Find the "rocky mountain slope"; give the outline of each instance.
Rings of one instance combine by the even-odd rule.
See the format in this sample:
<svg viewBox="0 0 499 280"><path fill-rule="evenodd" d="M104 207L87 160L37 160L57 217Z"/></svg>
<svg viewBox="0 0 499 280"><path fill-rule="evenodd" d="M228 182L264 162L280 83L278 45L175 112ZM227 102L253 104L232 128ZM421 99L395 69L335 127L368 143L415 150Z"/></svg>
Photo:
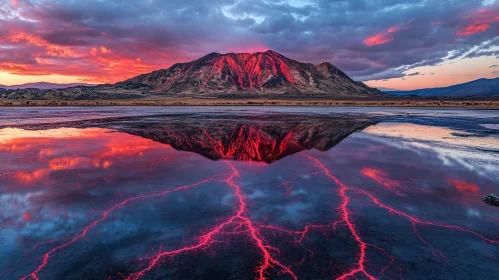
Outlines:
<svg viewBox="0 0 499 280"><path fill-rule="evenodd" d="M246 92L264 94L280 94L287 93L294 94L301 93L341 95L363 95L368 96L384 94L380 91L369 87L363 83L354 81L336 67L327 62L316 65L296 61L288 58L276 52L270 50L265 52L249 53L230 53L226 54L212 53L192 62L175 64L168 69L164 69L141 75L119 83L116 85L133 86L140 87L145 86L154 93L162 93L190 94L205 93L227 93Z"/></svg>

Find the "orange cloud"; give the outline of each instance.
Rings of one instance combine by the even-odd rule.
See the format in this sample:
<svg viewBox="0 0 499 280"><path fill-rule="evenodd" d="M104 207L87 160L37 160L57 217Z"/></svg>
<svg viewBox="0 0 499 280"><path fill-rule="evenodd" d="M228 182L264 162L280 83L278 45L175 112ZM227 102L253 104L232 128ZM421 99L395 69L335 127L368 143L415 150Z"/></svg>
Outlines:
<svg viewBox="0 0 499 280"><path fill-rule="evenodd" d="M392 27L388 29L388 33L392 33L400 30L402 28L400 27Z"/></svg>
<svg viewBox="0 0 499 280"><path fill-rule="evenodd" d="M100 51L105 54L106 53L110 52L110 50L103 46L100 46Z"/></svg>
<svg viewBox="0 0 499 280"><path fill-rule="evenodd" d="M101 163L101 161L97 158L92 161L92 162L95 168L101 168L106 169L110 167L112 163L110 161L106 160Z"/></svg>
<svg viewBox="0 0 499 280"><path fill-rule="evenodd" d="M111 167L111 162L109 161L105 161L102 163L102 167L105 169L107 169L110 165Z"/></svg>
<svg viewBox="0 0 499 280"><path fill-rule="evenodd" d="M168 149L170 146L155 142L147 139L136 137L108 137L107 131L102 129L87 129L78 131L81 133L65 133L58 137L34 137L30 134L25 137L19 136L19 138L8 139L0 142L0 151L6 151L19 154L24 153L35 153L39 158L42 165L32 169L19 171L13 173L13 177L23 183L28 184L34 183L47 178L53 172L82 168L86 169L93 168L109 169L113 167L117 159L121 159L129 157L143 157L145 152L155 149ZM69 140L71 141L76 139L92 141L95 145L91 152L78 157L70 156L56 156L64 151L63 146L56 149L53 148L56 141L63 143ZM56 131L64 131L64 129L56 129ZM22 130L18 134L23 135Z"/></svg>
<svg viewBox="0 0 499 280"><path fill-rule="evenodd" d="M447 184L453 187L462 192L477 192L479 191L479 187L475 184L466 182L467 181L463 181L455 179L448 179L447 182Z"/></svg>
<svg viewBox="0 0 499 280"><path fill-rule="evenodd" d="M134 156L143 156L143 152L156 148L159 146L157 143L150 141L145 141L139 138L119 139L112 138L108 144L106 144L107 150L99 154L100 158L110 157L115 158L120 158ZM165 147L170 147L168 146L162 145Z"/></svg>
<svg viewBox="0 0 499 280"><path fill-rule="evenodd" d="M40 37L26 33L22 32L17 34L13 35L8 38L10 41L15 43L30 44L41 47L45 48L46 52L44 53L51 56L65 57L72 56L74 53L72 49L68 47L64 47L48 43L48 42Z"/></svg>
<svg viewBox="0 0 499 280"><path fill-rule="evenodd" d="M490 24L471 24L465 28L461 29L456 32L456 35L461 36L465 36L470 35L481 32L484 32L490 28Z"/></svg>
<svg viewBox="0 0 499 280"><path fill-rule="evenodd" d="M13 172L13 178L25 184L32 184L45 179L53 172L68 170L79 168L97 168L108 169L112 167L114 160L129 157L142 157L147 150L170 148L170 146L155 142L147 139L136 137L126 137L124 138L108 137L108 130L98 129L87 129L75 131L68 133L67 129L56 129L51 132L52 137L36 137L36 133L18 129L14 131L9 131L13 138L4 140L0 139L0 151L4 151L19 154L34 154L38 156L42 165L29 170L20 170ZM79 157L68 156L54 157L58 154L64 152L64 143L69 140L71 141L76 139L87 140L96 143L96 147L92 149L91 153L83 154ZM56 142L60 142L57 150L53 148Z"/></svg>
<svg viewBox="0 0 499 280"><path fill-rule="evenodd" d="M17 179L26 183L32 183L43 178L44 177L49 175L53 171L69 169L76 167L79 163L79 159L77 158L63 157L65 158L57 158L50 160L48 164L48 168L43 168L30 172L19 171L14 174Z"/></svg>
<svg viewBox="0 0 499 280"><path fill-rule="evenodd" d="M393 37L391 34L401 30L401 27L391 27L385 32L375 35L364 40L364 44L371 46L385 44L395 39Z"/></svg>
<svg viewBox="0 0 499 280"><path fill-rule="evenodd" d="M20 61L0 61L0 71L4 71L10 74L21 75L58 75L78 77L84 82L101 83L112 83L123 80L158 69L165 68L164 61L165 54L157 52L154 50L137 50L137 52L148 54L147 60L143 58L137 58L136 53L128 53L127 50L114 51L107 47L102 45L98 47L86 46L80 46L70 47L50 43L41 37L27 32L17 32L14 30L8 35L0 39L0 44L4 44L11 47L14 52L16 48L29 47L29 51L36 63ZM75 64L75 58L79 60Z"/></svg>
<svg viewBox="0 0 499 280"><path fill-rule="evenodd" d="M20 144L22 145L16 144L0 144L0 151L10 151L8 152L20 151L25 150L30 148L30 145L26 145Z"/></svg>
<svg viewBox="0 0 499 280"><path fill-rule="evenodd" d="M58 158L52 159L49 163L49 169L52 170L59 170L70 169L76 167L79 162L79 158L63 157L65 158Z"/></svg>
<svg viewBox="0 0 499 280"><path fill-rule="evenodd" d="M478 33L487 31L493 24L499 22L499 11L483 9L471 15L463 18L470 23L467 26L460 29L456 32L456 36L465 36L472 35Z"/></svg>
<svg viewBox="0 0 499 280"><path fill-rule="evenodd" d="M39 152L39 156L41 157L45 157L52 156L55 152L55 150L54 149L46 148L45 149L41 149Z"/></svg>
<svg viewBox="0 0 499 280"><path fill-rule="evenodd" d="M31 183L40 179L49 173L49 170L45 169L41 169L33 172L21 172L23 171L16 172L14 176L18 179L22 181L27 183Z"/></svg>

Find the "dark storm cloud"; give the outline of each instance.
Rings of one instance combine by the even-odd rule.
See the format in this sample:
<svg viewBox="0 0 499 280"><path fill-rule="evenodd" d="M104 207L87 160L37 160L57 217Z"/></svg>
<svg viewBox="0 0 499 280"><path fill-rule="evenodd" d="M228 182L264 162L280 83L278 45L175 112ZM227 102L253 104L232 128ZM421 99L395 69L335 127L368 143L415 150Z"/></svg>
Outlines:
<svg viewBox="0 0 499 280"><path fill-rule="evenodd" d="M0 47L6 47L13 61L34 61L41 57L49 57L48 65L57 65L51 71L85 76L85 69L94 68L91 77L112 76L116 81L136 73L167 67L174 63L195 59L209 52L235 52L273 49L297 60L315 63L329 61L357 79L365 80L403 77L406 70L419 66L436 65L443 62L445 58L496 56L496 52L487 49L486 41L491 44L498 35L499 3L485 6L481 0L457 1L416 0L398 1L393 0L377 1L306 0L284 1L242 0L237 1L157 0L144 1L118 0L99 1L95 0L83 1L18 0L19 5L7 4L0 9ZM27 67L29 71L42 73L48 68L38 59L38 65ZM74 64L74 58L78 58L77 68L69 68L69 63ZM61 49L67 50L66 55L53 55ZM27 45L33 49L32 53L23 52ZM115 65L126 65L126 72ZM0 63L1 68L8 71L8 67ZM60 48L54 52L54 46Z"/></svg>

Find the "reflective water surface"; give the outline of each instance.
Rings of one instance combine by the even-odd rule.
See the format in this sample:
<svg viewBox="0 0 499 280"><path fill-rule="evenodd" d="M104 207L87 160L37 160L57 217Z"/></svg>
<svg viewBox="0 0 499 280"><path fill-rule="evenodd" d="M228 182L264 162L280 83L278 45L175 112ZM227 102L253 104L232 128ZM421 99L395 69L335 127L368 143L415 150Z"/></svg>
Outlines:
<svg viewBox="0 0 499 280"><path fill-rule="evenodd" d="M292 112L292 117L279 115L247 117L231 117L215 113L208 115L134 117L46 126L12 127L13 123L5 124L0 134L0 278L5 279L401 279L492 279L499 274L499 207L489 206L482 201L483 195L499 192L499 115L491 111L469 111L450 118L432 113L417 116L395 113L381 118L344 111L314 118Z"/></svg>

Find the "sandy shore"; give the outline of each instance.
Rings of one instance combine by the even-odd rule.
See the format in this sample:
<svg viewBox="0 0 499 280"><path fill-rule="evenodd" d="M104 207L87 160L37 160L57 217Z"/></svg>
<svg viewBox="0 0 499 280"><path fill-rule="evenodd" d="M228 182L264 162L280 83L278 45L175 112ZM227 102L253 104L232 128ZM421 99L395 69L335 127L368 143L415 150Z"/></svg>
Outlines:
<svg viewBox="0 0 499 280"><path fill-rule="evenodd" d="M305 100L251 99L243 99L239 100L231 99L204 99L166 98L164 99L141 99L119 100L0 100L0 106L93 106L360 106L358 107L369 106L404 107L466 107L489 108L499 108L499 100L401 100Z"/></svg>

